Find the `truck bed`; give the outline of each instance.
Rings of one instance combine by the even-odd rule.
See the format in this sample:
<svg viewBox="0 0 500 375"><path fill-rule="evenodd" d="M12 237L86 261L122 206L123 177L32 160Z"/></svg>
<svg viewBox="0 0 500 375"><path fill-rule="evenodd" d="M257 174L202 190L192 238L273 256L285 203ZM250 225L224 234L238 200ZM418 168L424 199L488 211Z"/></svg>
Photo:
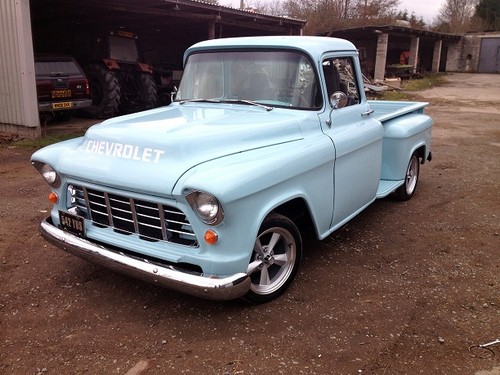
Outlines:
<svg viewBox="0 0 500 375"><path fill-rule="evenodd" d="M368 102L374 111L374 115L376 119L383 123L384 122L409 113L423 113L425 107L429 104L426 102L415 102L393 101L385 101L369 100Z"/></svg>

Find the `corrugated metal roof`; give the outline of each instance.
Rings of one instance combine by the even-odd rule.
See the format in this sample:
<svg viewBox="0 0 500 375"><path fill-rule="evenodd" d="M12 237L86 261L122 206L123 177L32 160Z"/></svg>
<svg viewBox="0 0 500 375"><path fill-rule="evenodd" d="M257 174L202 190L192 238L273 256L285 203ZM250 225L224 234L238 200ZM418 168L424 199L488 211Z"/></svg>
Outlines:
<svg viewBox="0 0 500 375"><path fill-rule="evenodd" d="M352 28L338 29L331 30L329 33L326 33L327 36L336 36L351 35L363 33L381 32L385 33L403 35L409 35L421 37L427 37L433 39L445 39L458 40L462 37L460 35L454 34L441 33L401 26L393 25L383 25L379 26L373 25L357 27Z"/></svg>
<svg viewBox="0 0 500 375"><path fill-rule="evenodd" d="M295 21L303 23L305 23L308 21L304 20L295 18L284 15L280 16L272 15L262 12L261 12L257 9L251 8L247 8L243 9L239 8L235 8L230 6L226 6L217 4L210 3L205 1L197 0L190 0L191 2L206 5L210 5L219 7L225 9L235 10L251 14L257 14L270 17L281 18Z"/></svg>
<svg viewBox="0 0 500 375"><path fill-rule="evenodd" d="M34 11L33 15L35 22L51 22L51 27L77 22L81 26L89 25L96 26L100 24L120 23L129 28L140 22L146 21L153 27L157 26L165 28L170 24L177 27L176 32L184 32L188 27L193 27L197 24L211 22L228 27L239 27L245 29L263 30L281 35L291 33L298 35L307 21L286 17L281 17L247 10L243 10L197 0L143 0L139 2L135 0L85 0L31 0Z"/></svg>

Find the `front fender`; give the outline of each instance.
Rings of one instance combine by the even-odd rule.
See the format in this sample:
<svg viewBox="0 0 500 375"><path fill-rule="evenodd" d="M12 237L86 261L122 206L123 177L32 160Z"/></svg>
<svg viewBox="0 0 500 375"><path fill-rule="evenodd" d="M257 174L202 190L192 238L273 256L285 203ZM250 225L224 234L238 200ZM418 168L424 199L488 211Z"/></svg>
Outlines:
<svg viewBox="0 0 500 375"><path fill-rule="evenodd" d="M246 251L247 264L240 264L241 269L247 266L260 225L267 215L277 206L297 198L303 199L308 207L318 232L325 232L332 221L334 193L333 189L334 149L331 140L322 134L310 138L252 150L231 155L203 163L191 169L182 176L174 187L172 194L181 197L186 188L208 192L215 195L221 203L225 214L223 222L214 228L220 237L217 245L222 253L234 251Z"/></svg>

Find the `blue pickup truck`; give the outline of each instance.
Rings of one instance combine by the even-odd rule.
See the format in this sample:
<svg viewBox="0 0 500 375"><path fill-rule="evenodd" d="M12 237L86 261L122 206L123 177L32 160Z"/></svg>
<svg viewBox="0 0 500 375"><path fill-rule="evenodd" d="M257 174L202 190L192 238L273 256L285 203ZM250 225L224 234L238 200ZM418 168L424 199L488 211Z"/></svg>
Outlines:
<svg viewBox="0 0 500 375"><path fill-rule="evenodd" d="M196 43L185 52L183 76L173 102L169 106L109 119L88 129L85 136L52 145L33 153L32 162L51 188L49 199L53 204L50 216L40 224L40 232L46 240L72 254L119 271L192 295L219 300L241 298L258 303L273 300L284 292L297 274L303 253L301 236L305 227L312 228L318 239L323 239L342 226L377 199L392 195L399 200L409 200L416 191L420 165L431 160L430 146L432 119L423 112L427 103L409 102L370 101L366 98L356 47L346 40L322 37L279 36L218 39Z"/></svg>

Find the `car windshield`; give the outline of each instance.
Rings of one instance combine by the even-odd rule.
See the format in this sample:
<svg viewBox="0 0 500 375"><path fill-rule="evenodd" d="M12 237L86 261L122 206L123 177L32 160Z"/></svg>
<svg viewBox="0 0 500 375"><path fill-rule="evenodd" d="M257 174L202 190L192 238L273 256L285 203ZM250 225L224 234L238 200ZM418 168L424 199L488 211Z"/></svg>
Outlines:
<svg viewBox="0 0 500 375"><path fill-rule="evenodd" d="M282 106L306 109L313 109L321 105L317 76L309 59L299 52L291 51L261 50L254 51L235 51L199 53L189 56L176 97L176 101L207 101L247 103L256 102L272 106Z"/></svg>

